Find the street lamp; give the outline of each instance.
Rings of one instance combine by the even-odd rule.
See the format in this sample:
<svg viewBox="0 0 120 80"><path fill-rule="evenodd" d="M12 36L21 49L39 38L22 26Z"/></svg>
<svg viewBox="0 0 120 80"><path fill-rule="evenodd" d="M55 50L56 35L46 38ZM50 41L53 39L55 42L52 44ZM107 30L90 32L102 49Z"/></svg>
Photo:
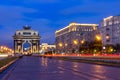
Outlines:
<svg viewBox="0 0 120 80"><path fill-rule="evenodd" d="M74 45L77 45L78 44L78 40L73 40Z"/></svg>
<svg viewBox="0 0 120 80"><path fill-rule="evenodd" d="M100 35L96 35L95 37L97 41L101 41L101 36Z"/></svg>
<svg viewBox="0 0 120 80"><path fill-rule="evenodd" d="M64 45L61 43L58 44L60 48L61 47Z"/></svg>
<svg viewBox="0 0 120 80"><path fill-rule="evenodd" d="M65 45L65 53L68 53L68 46L67 48L68 44L66 42Z"/></svg>
<svg viewBox="0 0 120 80"><path fill-rule="evenodd" d="M59 45L61 51L62 53L62 49L61 49L63 46L63 44L61 42L57 45Z"/></svg>
<svg viewBox="0 0 120 80"><path fill-rule="evenodd" d="M104 45L102 48L102 53L106 53L106 47Z"/></svg>
<svg viewBox="0 0 120 80"><path fill-rule="evenodd" d="M66 44L65 42L65 46L68 46L67 42Z"/></svg>
<svg viewBox="0 0 120 80"><path fill-rule="evenodd" d="M74 41L73 39L73 44L77 46L76 52L78 52L78 40L76 38Z"/></svg>
<svg viewBox="0 0 120 80"><path fill-rule="evenodd" d="M98 50L94 52L96 53L97 52L100 52L102 51L102 39L100 35L101 34L97 34L95 37L95 42L96 50Z"/></svg>
<svg viewBox="0 0 120 80"><path fill-rule="evenodd" d="M81 44L84 44L85 40L81 40Z"/></svg>
<svg viewBox="0 0 120 80"><path fill-rule="evenodd" d="M83 54L86 50L85 49L85 45L83 45L85 42L85 40L83 39L80 41L81 45L79 52L80 50Z"/></svg>

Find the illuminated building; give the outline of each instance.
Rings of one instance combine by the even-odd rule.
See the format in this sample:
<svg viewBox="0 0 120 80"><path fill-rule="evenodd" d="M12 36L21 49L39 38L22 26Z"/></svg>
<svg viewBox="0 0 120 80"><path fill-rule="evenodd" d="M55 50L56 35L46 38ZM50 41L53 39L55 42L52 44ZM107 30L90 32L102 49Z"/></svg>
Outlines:
<svg viewBox="0 0 120 80"><path fill-rule="evenodd" d="M120 16L119 15L117 16L111 16L103 19L101 23L101 29L100 29L102 37L103 43L105 45L110 45L108 44L112 45L111 44L113 45L120 44Z"/></svg>
<svg viewBox="0 0 120 80"><path fill-rule="evenodd" d="M11 49L5 46L0 46L0 57L3 56L13 55L14 51ZM6 55L1 55L1 54L5 54Z"/></svg>
<svg viewBox="0 0 120 80"><path fill-rule="evenodd" d="M94 41L95 30L96 32L98 25L99 24L84 24L74 23L70 23L68 26L59 30L58 29L55 33L56 37L55 41L56 39L55 43L56 41L56 52L59 53L71 53L73 49L76 50L78 50L81 45L85 43L83 42L90 42Z"/></svg>
<svg viewBox="0 0 120 80"><path fill-rule="evenodd" d="M55 50L56 46L54 45L50 45L47 43L43 43L40 45L41 53L43 53L51 51L53 52Z"/></svg>

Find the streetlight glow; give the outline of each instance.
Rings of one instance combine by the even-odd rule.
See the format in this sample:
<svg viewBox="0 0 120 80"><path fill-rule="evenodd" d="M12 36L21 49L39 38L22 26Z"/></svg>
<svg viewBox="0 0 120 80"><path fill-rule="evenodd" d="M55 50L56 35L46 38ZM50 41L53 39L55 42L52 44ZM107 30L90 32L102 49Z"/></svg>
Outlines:
<svg viewBox="0 0 120 80"><path fill-rule="evenodd" d="M76 46L78 43L78 41L77 40L73 40L73 42Z"/></svg>
<svg viewBox="0 0 120 80"><path fill-rule="evenodd" d="M0 52L3 53L12 53L15 52L11 49L5 46L0 46Z"/></svg>
<svg viewBox="0 0 120 80"><path fill-rule="evenodd" d="M67 42L66 44L65 42L65 46L68 46Z"/></svg>
<svg viewBox="0 0 120 80"><path fill-rule="evenodd" d="M100 41L101 40L101 36L100 35L96 35L96 40Z"/></svg>
<svg viewBox="0 0 120 80"><path fill-rule="evenodd" d="M62 43L57 44L61 47L63 46Z"/></svg>
<svg viewBox="0 0 120 80"><path fill-rule="evenodd" d="M107 34L106 39L108 40L110 38Z"/></svg>
<svg viewBox="0 0 120 80"><path fill-rule="evenodd" d="M83 40L82 39L81 44L84 44L85 40Z"/></svg>

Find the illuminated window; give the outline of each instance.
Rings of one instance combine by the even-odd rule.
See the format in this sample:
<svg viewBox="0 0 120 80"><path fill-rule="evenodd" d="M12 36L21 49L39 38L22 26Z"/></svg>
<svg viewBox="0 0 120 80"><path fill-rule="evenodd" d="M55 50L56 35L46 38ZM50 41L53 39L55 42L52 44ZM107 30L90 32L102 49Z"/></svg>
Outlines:
<svg viewBox="0 0 120 80"><path fill-rule="evenodd" d="M72 31L74 31L74 28L72 28Z"/></svg>
<svg viewBox="0 0 120 80"><path fill-rule="evenodd" d="M120 21L116 21L117 25L119 22Z"/></svg>
<svg viewBox="0 0 120 80"><path fill-rule="evenodd" d="M109 42L110 40L110 35L108 34L106 34L106 41Z"/></svg>
<svg viewBox="0 0 120 80"><path fill-rule="evenodd" d="M109 22L109 25L112 25L112 22Z"/></svg>
<svg viewBox="0 0 120 80"><path fill-rule="evenodd" d="M76 31L76 28L72 28L72 31Z"/></svg>
<svg viewBox="0 0 120 80"><path fill-rule="evenodd" d="M105 27L107 24L105 20L103 24Z"/></svg>

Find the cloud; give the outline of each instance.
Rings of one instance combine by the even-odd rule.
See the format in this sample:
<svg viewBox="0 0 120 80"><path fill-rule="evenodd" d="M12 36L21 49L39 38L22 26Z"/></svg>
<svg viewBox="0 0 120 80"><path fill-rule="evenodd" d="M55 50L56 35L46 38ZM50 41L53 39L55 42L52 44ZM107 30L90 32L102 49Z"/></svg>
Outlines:
<svg viewBox="0 0 120 80"><path fill-rule="evenodd" d="M11 24L12 21L14 24L14 21L26 18L24 15L26 13L34 13L38 11L36 10L31 8L27 8L18 6L0 6L0 12L1 10L0 14L1 16L0 20L0 24L4 26L5 25L7 25ZM6 23L7 23L8 24L6 24Z"/></svg>
<svg viewBox="0 0 120 80"><path fill-rule="evenodd" d="M0 23L0 30L1 34L2 34L4 35L0 35L1 39L0 40L1 41L4 43L2 44L13 43L12 39L13 41L12 37L14 34L16 30L21 30L23 26L27 24L28 25L32 26L32 29L35 30L39 31L39 32L42 37L44 36L48 36L49 34L49 38L45 37L47 38L43 37L45 38L42 38L43 43L45 40L45 42L50 38L51 40L50 41L54 42L53 40L54 36L55 35L51 36L50 35L55 33L51 31L55 30L50 26L51 22L50 20L43 18L37 18L29 17L25 16L28 14L32 15L36 15L34 14L38 11L37 10L30 8L23 7L17 6L0 6L0 12L1 10L0 16L1 14ZM49 32L51 33L48 33Z"/></svg>
<svg viewBox="0 0 120 80"><path fill-rule="evenodd" d="M88 13L104 14L108 14L112 12L117 13L118 13L119 7L118 7L120 4L120 2L116 0L116 2L102 2L104 1L100 2L100 0L98 4L98 2L92 2L85 0L84 3L85 4L85 3L89 5L76 5L75 5L71 7L61 10L60 13L64 15L71 15L75 14ZM113 7L113 6L117 8L116 9L114 8Z"/></svg>
<svg viewBox="0 0 120 80"><path fill-rule="evenodd" d="M52 23L49 19L43 18L37 18L33 19L29 22L26 23L29 25L31 25L32 28L37 30L41 33L49 32L50 31L55 30L49 25Z"/></svg>
<svg viewBox="0 0 120 80"><path fill-rule="evenodd" d="M21 1L13 0L2 0L4 1L0 1L0 13L1 17L0 18L0 33L4 35L0 35L0 41L3 42L7 40L8 40L8 42L12 40L12 36L16 30L19 30L23 28L21 27L27 24L33 27L31 28L38 31L42 37L41 39L42 41L43 42L54 42L54 33L55 29L59 29L69 25L70 22L87 23L99 23L101 19L108 16L113 15L119 14L120 11L119 10L120 1L118 0L19 0Z"/></svg>
<svg viewBox="0 0 120 80"><path fill-rule="evenodd" d="M46 3L56 3L60 1L61 0L33 0L35 1L31 0L23 0L23 2L28 3L33 3L31 4L36 3L43 3L41 4Z"/></svg>
<svg viewBox="0 0 120 80"><path fill-rule="evenodd" d="M21 25L26 23L26 21L21 20L26 18L27 17L23 15L26 13L33 13L37 12L37 10L30 8L23 7L19 6L0 6L0 12L1 10L0 15L1 15L0 20L0 30L1 34L5 34L4 35L0 35L1 39L6 39L10 40L12 35L15 33L13 31L19 28Z"/></svg>
<svg viewBox="0 0 120 80"><path fill-rule="evenodd" d="M50 20L43 18L37 18L39 19L35 19L27 24L32 25L33 25L32 28L38 31L39 31L39 33L41 37L41 43L45 43L45 42L53 44L54 42L55 37L54 32L54 28L51 26L50 26L52 22Z"/></svg>
<svg viewBox="0 0 120 80"><path fill-rule="evenodd" d="M77 5L71 6L67 8L65 8L59 12L64 18L64 16L67 17L63 19L65 20L61 20L56 23L61 24L61 26L64 26L63 27L67 25L71 22L86 23L95 23L99 24L101 20L105 17L111 16L112 15L116 15L120 14L119 8L120 2L120 1L116 0L114 1L110 0L110 3L109 0L105 1L101 0L103 1L99 0L99 3L97 2L98 0L84 0L83 5ZM64 23L66 25L63 25Z"/></svg>

